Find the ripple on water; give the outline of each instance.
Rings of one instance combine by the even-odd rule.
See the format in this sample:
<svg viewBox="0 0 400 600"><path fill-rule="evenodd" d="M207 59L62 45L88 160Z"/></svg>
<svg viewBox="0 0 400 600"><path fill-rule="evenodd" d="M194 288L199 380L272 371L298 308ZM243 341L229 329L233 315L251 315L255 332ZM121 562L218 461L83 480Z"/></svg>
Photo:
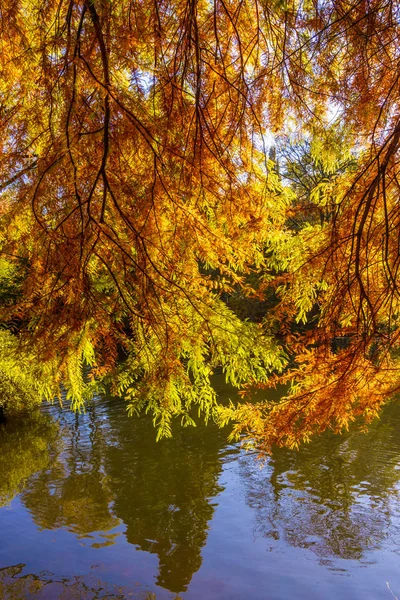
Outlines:
<svg viewBox="0 0 400 600"><path fill-rule="evenodd" d="M7 516L0 509L0 565L26 565L21 572L32 575L45 567L72 582L80 569L86 572L101 559L104 580L133 589L134 581L139 581L162 597L171 598L173 593L187 594L187 598L204 598L207 593L207 582L213 581L213 590L222 589L220 599L242 598L250 589L252 599L266 599L261 590L270 589L271 599L328 597L355 598L354 589L364 589L367 574L374 599L386 598L387 589L378 582L391 579L395 591L400 544L400 435L400 409L390 405L380 420L373 424L369 434L351 433L338 437L328 432L297 452L276 448L261 466L254 454L226 441L227 433L213 426L174 430L174 438L157 443L150 418L128 419L123 401L101 397L87 407L86 413L73 414L56 406L45 406L40 416L17 427L7 426L0 437L0 498L7 506L11 497L17 498ZM351 594L338 582L345 576L354 583ZM315 597L315 580L322 582ZM18 532L18 543L12 540L13 532ZM368 594L363 591L362 600L368 600ZM230 587L234 579L237 590Z"/></svg>

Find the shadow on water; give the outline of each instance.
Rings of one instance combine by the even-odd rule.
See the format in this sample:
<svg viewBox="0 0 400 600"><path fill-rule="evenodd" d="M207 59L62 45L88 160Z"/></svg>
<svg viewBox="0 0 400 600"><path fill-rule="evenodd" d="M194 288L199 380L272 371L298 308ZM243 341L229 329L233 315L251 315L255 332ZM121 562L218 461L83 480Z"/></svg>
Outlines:
<svg viewBox="0 0 400 600"><path fill-rule="evenodd" d="M389 404L380 420L375 422L367 435L355 432L340 437L327 433L299 451L275 450L262 470L253 457L226 443L227 432L213 426L184 429L176 428L173 439L156 443L154 430L150 419L128 419L121 401L104 398L91 404L85 414L75 414L51 406L20 423L6 422L0 428L0 506L6 506L17 494L22 507L28 511L37 531L63 530L74 536L92 563L96 562L96 552L107 552L120 546L125 556L127 546L154 556L158 559L158 573L152 572L157 587L177 594L187 591L193 576L199 570L215 510L224 511L224 487L220 484L222 470L229 464L237 471L241 492L252 515L253 533L265 541L313 551L323 565L336 558L361 560L368 551L381 548L389 537L400 533L393 517L393 506L399 504L400 408L398 404ZM39 598L112 598L129 597L126 588L95 583L92 575L78 576L69 562L71 550L65 550L65 578L35 575L26 560L1 565L0 598L29 598L28 592ZM241 543L240 552L245 560L246 544L253 543L251 535ZM235 549L227 548L226 553L236 560ZM131 597L144 598L140 593L136 588ZM110 556L102 553L103 563ZM0 528L4 514L0 510Z"/></svg>

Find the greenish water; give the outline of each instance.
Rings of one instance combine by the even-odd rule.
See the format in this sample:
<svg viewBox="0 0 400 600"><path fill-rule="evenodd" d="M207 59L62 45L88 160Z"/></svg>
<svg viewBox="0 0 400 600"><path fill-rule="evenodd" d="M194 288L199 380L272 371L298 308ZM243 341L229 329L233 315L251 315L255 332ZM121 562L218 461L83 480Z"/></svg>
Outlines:
<svg viewBox="0 0 400 600"><path fill-rule="evenodd" d="M366 435L355 431L339 438L329 433L297 452L277 449L262 468L253 456L226 442L227 433L214 427L176 430L174 439L155 443L155 433L148 418L128 419L122 402L105 398L92 403L85 414L78 415L51 406L21 423L8 422L0 428L0 599L108 598L161 599L176 598L230 600L342 599L391 600L400 593L400 404L391 404Z"/></svg>

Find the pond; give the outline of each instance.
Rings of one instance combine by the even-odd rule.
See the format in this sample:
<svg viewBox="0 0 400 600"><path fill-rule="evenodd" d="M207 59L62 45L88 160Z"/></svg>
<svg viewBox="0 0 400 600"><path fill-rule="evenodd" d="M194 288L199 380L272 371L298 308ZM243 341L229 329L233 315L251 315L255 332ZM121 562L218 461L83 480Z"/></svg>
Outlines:
<svg viewBox="0 0 400 600"><path fill-rule="evenodd" d="M150 418L128 419L122 401L104 397L94 401L82 415L51 405L21 422L8 421L0 427L0 599L106 598L215 600L359 599L390 600L400 595L400 404L391 403L366 434L355 430L341 437L328 432L297 452L284 449L275 450L263 466L237 445L227 443L227 431L212 426L176 430L173 439L157 442Z"/></svg>

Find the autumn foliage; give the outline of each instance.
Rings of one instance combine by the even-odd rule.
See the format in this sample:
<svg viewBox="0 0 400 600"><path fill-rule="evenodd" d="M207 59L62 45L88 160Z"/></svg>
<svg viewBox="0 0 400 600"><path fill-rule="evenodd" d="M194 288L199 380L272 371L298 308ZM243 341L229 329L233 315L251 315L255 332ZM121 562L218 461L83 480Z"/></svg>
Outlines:
<svg viewBox="0 0 400 600"><path fill-rule="evenodd" d="M126 396L131 411L152 410L161 435L169 435L173 415L191 425L193 404L205 418L236 421L235 433L246 433L264 448L275 442L292 446L330 425L340 430L359 414L368 421L397 386L396 355L399 332L399 187L397 163L400 142L399 83L399 7L396 2L372 1L291 2L171 0L71 0L67 1L5 0L0 9L0 122L1 256L15 276L13 291L1 302L1 320L18 338L18 352L32 351L47 373L49 398L64 386L73 405L80 406L96 381L111 376L114 392ZM219 405L209 377L219 368L241 392L282 382L296 382L282 403ZM308 162L293 184L293 166L283 148L272 156L273 133L277 139L306 140L309 148ZM267 302L262 318L244 320L228 299L237 294L245 301Z"/></svg>

